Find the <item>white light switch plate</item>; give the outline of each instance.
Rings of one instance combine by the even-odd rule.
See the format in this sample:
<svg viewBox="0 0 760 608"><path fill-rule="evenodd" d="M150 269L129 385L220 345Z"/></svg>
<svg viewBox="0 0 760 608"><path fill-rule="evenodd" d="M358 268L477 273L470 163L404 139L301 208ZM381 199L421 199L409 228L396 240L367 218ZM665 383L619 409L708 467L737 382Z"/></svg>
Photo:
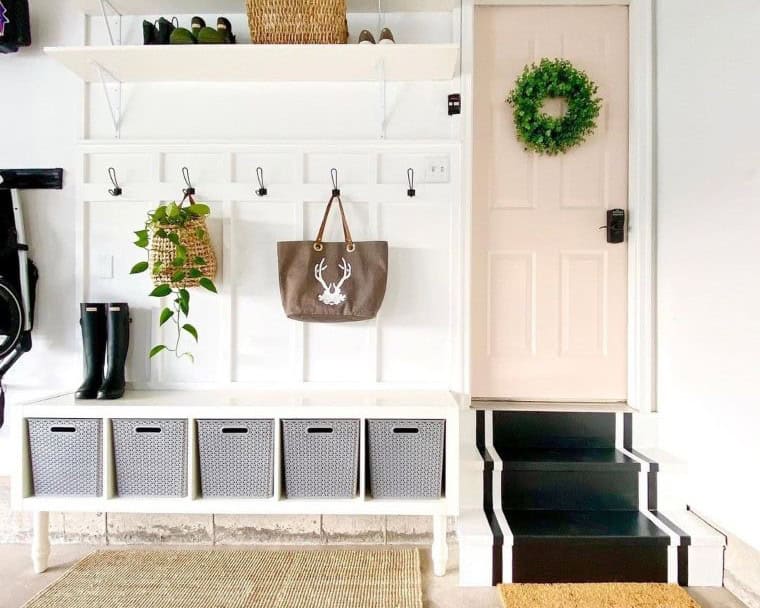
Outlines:
<svg viewBox="0 0 760 608"><path fill-rule="evenodd" d="M448 183L450 178L449 156L439 156L435 157L426 157L425 174L425 183Z"/></svg>
<svg viewBox="0 0 760 608"><path fill-rule="evenodd" d="M100 254L95 257L94 264L93 273L97 278L106 279L113 279L113 256L109 254Z"/></svg>

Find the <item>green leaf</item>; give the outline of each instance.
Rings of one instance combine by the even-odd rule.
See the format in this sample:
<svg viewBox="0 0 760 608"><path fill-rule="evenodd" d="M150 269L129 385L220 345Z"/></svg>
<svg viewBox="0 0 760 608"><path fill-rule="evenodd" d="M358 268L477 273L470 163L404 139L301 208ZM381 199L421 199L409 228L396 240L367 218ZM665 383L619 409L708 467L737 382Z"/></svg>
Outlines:
<svg viewBox="0 0 760 608"><path fill-rule="evenodd" d="M178 234L174 232L169 232L166 236L175 246L179 246L180 244L180 240Z"/></svg>
<svg viewBox="0 0 760 608"><path fill-rule="evenodd" d="M155 275L161 272L162 271L164 266L162 262L158 261L156 261L151 272Z"/></svg>
<svg viewBox="0 0 760 608"><path fill-rule="evenodd" d="M171 287L167 284L161 284L153 289L153 291L149 295L152 297L166 297L172 292Z"/></svg>
<svg viewBox="0 0 760 608"><path fill-rule="evenodd" d="M159 345L155 346L150 350L149 357L152 358L156 355L165 350L168 350L168 347L164 345Z"/></svg>
<svg viewBox="0 0 760 608"><path fill-rule="evenodd" d="M149 235L148 236L148 231L144 229L144 230L135 231L134 233L138 238L138 240L145 239L147 239Z"/></svg>
<svg viewBox="0 0 760 608"><path fill-rule="evenodd" d="M170 309L165 307L161 312L160 315L160 326L164 325L169 319L171 319L174 314L174 311Z"/></svg>
<svg viewBox="0 0 760 608"><path fill-rule="evenodd" d="M179 290L179 306L182 313L186 316L189 314L189 307L190 295L188 290L183 288Z"/></svg>
<svg viewBox="0 0 760 608"><path fill-rule="evenodd" d="M199 278L203 276L203 274L199 269L195 268L191 268L188 272L189 277L194 279Z"/></svg>
<svg viewBox="0 0 760 608"><path fill-rule="evenodd" d="M199 203L195 203L187 207L187 209L190 213L194 215L199 216L209 215L211 210L209 206L204 204Z"/></svg>
<svg viewBox="0 0 760 608"><path fill-rule="evenodd" d="M171 202L168 206L166 210L166 213L169 218L174 218L178 216L180 212L179 208L175 202Z"/></svg>
<svg viewBox="0 0 760 608"><path fill-rule="evenodd" d="M178 283L184 280L186 276L186 272L181 270L180 271L176 271L172 276L172 282Z"/></svg>
<svg viewBox="0 0 760 608"><path fill-rule="evenodd" d="M206 233L203 228L199 227L195 229L195 235L196 239L201 240L203 240L206 234Z"/></svg>
<svg viewBox="0 0 760 608"><path fill-rule="evenodd" d="M197 343L198 340L198 334L196 328L192 325L188 323L182 326L182 329L186 331L192 335L195 339Z"/></svg>
<svg viewBox="0 0 760 608"><path fill-rule="evenodd" d="M194 258L193 263L193 264L197 266L201 266L206 265L206 260L202 257L198 256Z"/></svg>
<svg viewBox="0 0 760 608"><path fill-rule="evenodd" d="M138 274L144 272L148 269L149 265L148 261L143 261L138 263L133 266L130 272L130 274Z"/></svg>
<svg viewBox="0 0 760 608"><path fill-rule="evenodd" d="M178 244L176 248L176 255L179 257L183 257L183 258L187 256L187 247L183 245L179 244Z"/></svg>
<svg viewBox="0 0 760 608"><path fill-rule="evenodd" d="M199 282L199 285L212 292L217 294L217 289L213 282L207 277L202 277Z"/></svg>
<svg viewBox="0 0 760 608"><path fill-rule="evenodd" d="M135 241L134 240L134 245L141 248L147 248L149 244L149 242L147 238L145 239L139 239Z"/></svg>
<svg viewBox="0 0 760 608"><path fill-rule="evenodd" d="M184 266L187 258L178 256L177 258L176 256L172 262L172 266L179 268Z"/></svg>
<svg viewBox="0 0 760 608"><path fill-rule="evenodd" d="M166 206L164 205L160 205L162 206L157 207L154 212L153 212L151 217L155 220L158 221L166 217Z"/></svg>

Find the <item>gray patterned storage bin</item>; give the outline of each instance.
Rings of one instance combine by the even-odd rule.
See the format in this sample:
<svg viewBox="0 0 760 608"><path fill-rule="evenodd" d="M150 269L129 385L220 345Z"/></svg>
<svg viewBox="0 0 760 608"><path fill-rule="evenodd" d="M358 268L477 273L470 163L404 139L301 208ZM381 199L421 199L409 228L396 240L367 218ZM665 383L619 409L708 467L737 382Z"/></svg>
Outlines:
<svg viewBox="0 0 760 608"><path fill-rule="evenodd" d="M359 443L359 420L351 419L291 419L282 421L282 433L285 492L287 498L351 498L356 495L358 471Z"/></svg>
<svg viewBox="0 0 760 608"><path fill-rule="evenodd" d="M113 419L112 423L117 489L118 496L163 496L182 497L187 495L187 420L149 419Z"/></svg>
<svg viewBox="0 0 760 608"><path fill-rule="evenodd" d="M27 422L31 458L34 494L38 496L88 496L93 497L102 495L102 442L101 419L65 419L31 418Z"/></svg>
<svg viewBox="0 0 760 608"><path fill-rule="evenodd" d="M273 496L273 420L197 420L202 493L203 497L230 497L263 498Z"/></svg>
<svg viewBox="0 0 760 608"><path fill-rule="evenodd" d="M445 428L445 420L403 420L373 419L367 421L367 439L369 459L368 468L371 494L373 498L437 498L442 496L442 487L444 460Z"/></svg>

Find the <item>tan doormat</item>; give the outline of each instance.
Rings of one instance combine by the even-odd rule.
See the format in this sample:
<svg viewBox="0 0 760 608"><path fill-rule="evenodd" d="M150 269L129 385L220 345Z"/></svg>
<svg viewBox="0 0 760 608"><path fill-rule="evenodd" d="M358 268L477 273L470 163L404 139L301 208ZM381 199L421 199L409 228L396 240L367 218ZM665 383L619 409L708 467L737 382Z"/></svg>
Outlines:
<svg viewBox="0 0 760 608"><path fill-rule="evenodd" d="M673 584L607 583L603 584L519 584L499 585L499 591L502 603L505 608L700 608L684 589Z"/></svg>
<svg viewBox="0 0 760 608"><path fill-rule="evenodd" d="M421 580L419 555L416 548L390 551L352 550L273 551L210 550L150 551L97 551L82 559L60 579L26 604L25 608L370 608L422 608Z"/></svg>

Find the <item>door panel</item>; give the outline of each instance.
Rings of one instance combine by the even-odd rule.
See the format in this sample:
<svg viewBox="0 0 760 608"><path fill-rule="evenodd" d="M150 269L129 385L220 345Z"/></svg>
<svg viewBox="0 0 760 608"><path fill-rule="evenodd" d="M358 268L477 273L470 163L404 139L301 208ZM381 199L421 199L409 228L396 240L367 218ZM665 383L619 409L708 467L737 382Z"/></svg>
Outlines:
<svg viewBox="0 0 760 608"><path fill-rule="evenodd" d="M475 27L473 213L472 394L477 397L535 400L622 400L626 399L627 245L606 244L604 226L607 208L627 208L628 138L628 10L622 6L574 7L483 6L476 9ZM581 145L560 156L550 157L527 152L516 138L511 109L504 101L525 65L543 58L565 57L596 81L603 103L596 131ZM544 108L551 113L563 112L562 100L550 100Z"/></svg>

